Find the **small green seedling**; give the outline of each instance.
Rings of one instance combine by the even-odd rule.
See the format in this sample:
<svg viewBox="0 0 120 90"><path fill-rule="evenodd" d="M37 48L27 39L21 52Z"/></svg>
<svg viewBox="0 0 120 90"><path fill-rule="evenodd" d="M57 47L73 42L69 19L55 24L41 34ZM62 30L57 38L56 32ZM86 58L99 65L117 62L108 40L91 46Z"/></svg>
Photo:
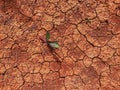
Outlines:
<svg viewBox="0 0 120 90"><path fill-rule="evenodd" d="M85 18L84 21L87 23L91 23L90 19L89 18Z"/></svg>
<svg viewBox="0 0 120 90"><path fill-rule="evenodd" d="M46 40L49 46L53 48L59 48L59 46L58 41L49 41L50 37L50 34L47 30L46 35Z"/></svg>
<svg viewBox="0 0 120 90"><path fill-rule="evenodd" d="M58 41L49 41L50 37L50 34L47 30L46 35L46 39L43 39L41 36L40 39L41 39L43 43L47 43L49 47L53 48L54 49L59 48L59 46Z"/></svg>

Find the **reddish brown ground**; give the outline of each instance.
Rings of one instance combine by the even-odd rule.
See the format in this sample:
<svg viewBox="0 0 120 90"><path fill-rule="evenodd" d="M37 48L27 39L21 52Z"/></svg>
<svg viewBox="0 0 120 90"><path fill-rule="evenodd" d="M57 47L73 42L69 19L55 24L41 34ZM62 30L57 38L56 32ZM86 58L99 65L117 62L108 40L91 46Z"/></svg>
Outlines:
<svg viewBox="0 0 120 90"><path fill-rule="evenodd" d="M0 0L0 90L120 90L120 0ZM60 47L53 52L50 51L46 44L42 43L39 39L39 36L45 36L46 31L50 31L51 39L59 41Z"/></svg>

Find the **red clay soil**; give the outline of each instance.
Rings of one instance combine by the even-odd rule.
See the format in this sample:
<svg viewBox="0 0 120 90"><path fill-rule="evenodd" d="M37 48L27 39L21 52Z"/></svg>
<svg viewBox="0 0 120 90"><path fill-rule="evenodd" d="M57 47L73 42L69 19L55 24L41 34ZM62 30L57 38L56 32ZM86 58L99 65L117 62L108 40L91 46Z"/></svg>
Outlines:
<svg viewBox="0 0 120 90"><path fill-rule="evenodd" d="M120 90L120 0L0 0L0 90ZM56 49L51 52L48 46L39 39L39 36L45 36L46 31L49 31L51 35L51 40L58 40L59 42L60 48Z"/></svg>

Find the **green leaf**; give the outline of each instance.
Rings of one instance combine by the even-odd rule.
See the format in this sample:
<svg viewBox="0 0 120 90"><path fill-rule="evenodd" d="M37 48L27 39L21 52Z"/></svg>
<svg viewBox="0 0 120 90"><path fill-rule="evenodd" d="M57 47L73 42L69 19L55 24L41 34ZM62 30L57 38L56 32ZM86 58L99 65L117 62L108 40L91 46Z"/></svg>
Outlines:
<svg viewBox="0 0 120 90"><path fill-rule="evenodd" d="M51 41L53 42L48 42L49 46L53 48L59 48L59 46L58 41Z"/></svg>
<svg viewBox="0 0 120 90"><path fill-rule="evenodd" d="M50 34L47 30L46 35L46 40L48 41L50 38Z"/></svg>
<svg viewBox="0 0 120 90"><path fill-rule="evenodd" d="M91 23L90 19L89 18L85 18L86 23Z"/></svg>

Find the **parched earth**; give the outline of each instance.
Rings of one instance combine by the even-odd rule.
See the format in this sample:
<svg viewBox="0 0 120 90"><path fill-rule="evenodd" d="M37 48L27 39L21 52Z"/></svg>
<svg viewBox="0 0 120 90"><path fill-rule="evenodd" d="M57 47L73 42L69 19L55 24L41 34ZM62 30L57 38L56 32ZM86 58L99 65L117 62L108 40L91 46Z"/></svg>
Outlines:
<svg viewBox="0 0 120 90"><path fill-rule="evenodd" d="M120 90L120 0L0 0L0 90ZM51 40L58 40L60 47L57 49L51 51L48 46L39 39L39 36L45 37L46 31L49 31L51 35Z"/></svg>

